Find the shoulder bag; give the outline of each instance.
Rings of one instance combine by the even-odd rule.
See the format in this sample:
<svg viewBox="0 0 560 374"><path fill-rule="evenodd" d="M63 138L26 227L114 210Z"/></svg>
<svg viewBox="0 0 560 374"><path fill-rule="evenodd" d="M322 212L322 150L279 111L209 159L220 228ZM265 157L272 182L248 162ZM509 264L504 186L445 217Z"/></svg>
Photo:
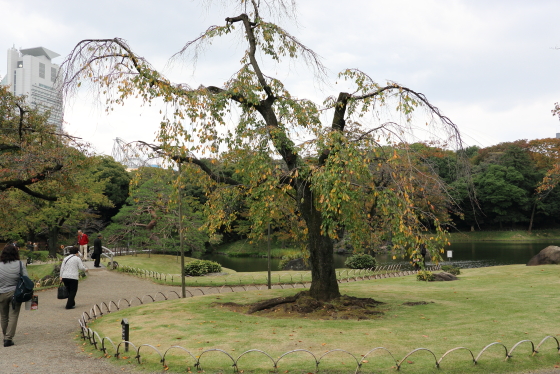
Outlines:
<svg viewBox="0 0 560 374"><path fill-rule="evenodd" d="M34 282L27 276L23 274L21 260L20 262L20 277L17 284L14 294L12 298L12 305L15 310L15 303L20 303L28 301L32 299L34 290Z"/></svg>

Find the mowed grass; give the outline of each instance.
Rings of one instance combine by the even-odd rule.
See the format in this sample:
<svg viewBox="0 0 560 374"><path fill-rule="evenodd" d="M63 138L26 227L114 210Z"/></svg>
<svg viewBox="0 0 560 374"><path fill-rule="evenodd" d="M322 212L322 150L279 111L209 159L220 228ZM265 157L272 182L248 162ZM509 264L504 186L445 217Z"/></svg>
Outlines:
<svg viewBox="0 0 560 374"><path fill-rule="evenodd" d="M154 282L170 285L181 286L180 269L180 258L178 263L175 256L165 255L155 255L139 254L135 256L120 256L115 258L121 268L125 265L135 268L167 274L174 274L173 280L169 277L165 280L154 280ZM222 267L222 274L218 275L214 275L193 277L186 277L186 286L206 286L213 287L244 285L267 285L268 274L266 271L260 272L237 272L231 269ZM311 282L311 275L309 271L274 271L272 274L272 283L290 283ZM197 259L189 258L185 258L185 263Z"/></svg>
<svg viewBox="0 0 560 374"><path fill-rule="evenodd" d="M27 270L29 277L30 278L34 280L39 280L43 278L44 276L52 274L53 268L54 268L54 264L50 263L48 264L33 264L27 265Z"/></svg>
<svg viewBox="0 0 560 374"><path fill-rule="evenodd" d="M179 256L156 254L150 254L142 253L142 254L114 257L114 259L120 266L124 265L137 268L169 274L181 274L181 260ZM196 259L188 257L185 257L185 264ZM235 271L227 269L228 272L233 272Z"/></svg>
<svg viewBox="0 0 560 374"><path fill-rule="evenodd" d="M538 344L547 334L560 338L560 325L558 321L558 291L560 287L560 268L554 265L534 267L513 265L463 270L457 282L419 282L412 276L340 284L342 293L360 297L370 297L385 303L378 308L385 314L373 320L309 320L296 314L291 318L277 319L254 315L241 314L214 303L249 303L274 297L291 295L300 290L253 291L212 295L149 304L112 313L89 324L92 329L116 342L121 341L121 319L127 318L131 327L130 339L135 345L151 344L162 352L172 346L182 346L196 356L209 349L220 349L235 358L250 349L264 350L276 360L288 351L303 349L313 353L318 358L328 351L338 349L351 353L359 360L366 355L360 372L394 373L395 362L385 350L377 350L367 355L375 347L385 347L399 361L416 348L428 348L439 358L448 350L457 347L467 347L476 355L488 344L498 341L510 349L519 341L529 339ZM428 351L419 351L407 358L399 371L405 373L491 373L520 372L538 368L554 368L560 361L554 339L548 339L533 358L530 343L521 343L509 360L505 361L505 349L498 345L492 346L480 358L478 365L473 365L472 358L466 350L455 351L444 358L438 371L435 367L435 359ZM315 371L315 361L309 353L300 351L283 357L279 364L279 372L304 373ZM349 373L356 369L356 361L348 353L337 351L321 359L320 370L325 373ZM269 373L273 368L272 362L263 354L251 352L239 359L239 369L245 372ZM232 372L231 361L224 353L209 350L201 359L202 368L207 372ZM170 372L196 371L193 358L175 347L166 358ZM141 351L143 366L148 370L161 370L159 356L150 353L150 348L144 346ZM426 305L407 306L402 303L425 301ZM131 361L132 353L124 356Z"/></svg>

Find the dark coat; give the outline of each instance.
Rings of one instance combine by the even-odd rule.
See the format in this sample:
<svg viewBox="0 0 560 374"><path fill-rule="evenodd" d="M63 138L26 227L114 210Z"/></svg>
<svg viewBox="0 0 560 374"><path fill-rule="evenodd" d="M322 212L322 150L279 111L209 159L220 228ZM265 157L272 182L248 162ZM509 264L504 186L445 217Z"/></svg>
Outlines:
<svg viewBox="0 0 560 374"><path fill-rule="evenodd" d="M94 249L93 253L96 254L100 254L103 252L102 247L102 243L100 238L96 238L94 241Z"/></svg>

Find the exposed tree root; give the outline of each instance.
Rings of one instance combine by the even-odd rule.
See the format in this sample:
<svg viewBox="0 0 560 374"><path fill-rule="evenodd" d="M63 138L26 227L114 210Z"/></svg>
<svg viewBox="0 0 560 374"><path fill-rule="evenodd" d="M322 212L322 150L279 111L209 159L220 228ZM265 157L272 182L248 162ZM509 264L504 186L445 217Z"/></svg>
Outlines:
<svg viewBox="0 0 560 374"><path fill-rule="evenodd" d="M378 318L385 313L377 308L383 303L370 298L360 298L344 295L339 298L326 302L322 302L310 297L308 291L302 291L293 296L275 298L261 301L256 303L243 305L232 303L216 303L221 307L226 307L237 312L243 312L249 314L254 314L271 318L292 318L327 319L357 319L357 320Z"/></svg>

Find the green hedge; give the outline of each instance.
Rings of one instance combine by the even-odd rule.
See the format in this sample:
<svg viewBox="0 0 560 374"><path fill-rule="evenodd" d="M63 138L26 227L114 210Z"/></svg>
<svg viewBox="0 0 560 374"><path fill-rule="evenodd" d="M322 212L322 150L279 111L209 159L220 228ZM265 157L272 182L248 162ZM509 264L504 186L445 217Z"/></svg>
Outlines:
<svg viewBox="0 0 560 374"><path fill-rule="evenodd" d="M443 265L442 267L441 265L441 270L454 275L460 275L460 268L452 266L453 265Z"/></svg>
<svg viewBox="0 0 560 374"><path fill-rule="evenodd" d="M215 262L206 260L196 260L190 262L185 265L185 274L191 276L201 276L210 273L219 273L222 269L221 265Z"/></svg>
<svg viewBox="0 0 560 374"><path fill-rule="evenodd" d="M20 258L24 257L25 259L30 258L34 261L40 261L44 262L48 261L49 257L48 258L49 252L47 251L31 251L23 250L19 249Z"/></svg>
<svg viewBox="0 0 560 374"><path fill-rule="evenodd" d="M368 254L356 254L345 260L345 266L354 269L367 269L375 267L377 263L376 259L372 256Z"/></svg>

